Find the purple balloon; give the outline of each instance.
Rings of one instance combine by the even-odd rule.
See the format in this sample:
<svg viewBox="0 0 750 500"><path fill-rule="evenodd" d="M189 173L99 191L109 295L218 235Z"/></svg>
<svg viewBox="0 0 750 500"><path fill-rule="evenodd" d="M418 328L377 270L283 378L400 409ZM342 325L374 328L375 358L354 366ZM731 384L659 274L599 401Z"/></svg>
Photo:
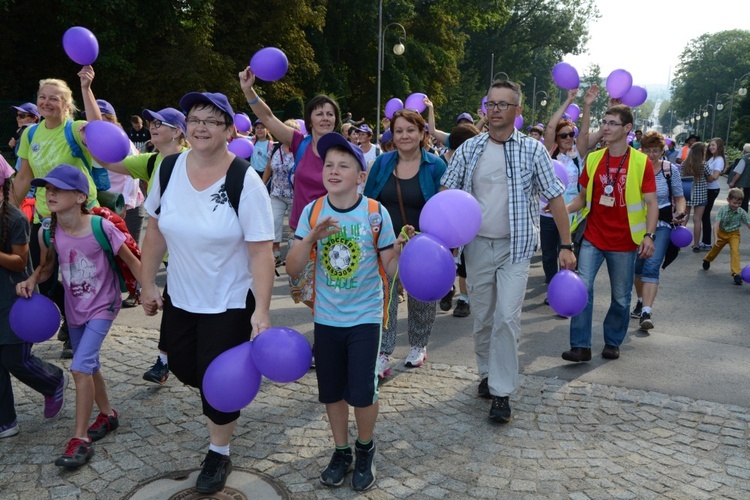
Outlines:
<svg viewBox="0 0 750 500"><path fill-rule="evenodd" d="M646 89L640 86L633 85L625 95L621 97L622 103L626 105L631 107L635 107L639 106L645 102L647 98L647 93Z"/></svg>
<svg viewBox="0 0 750 500"><path fill-rule="evenodd" d="M579 130L577 126L574 126L573 128L574 134L574 138L577 138L579 133Z"/></svg>
<svg viewBox="0 0 750 500"><path fill-rule="evenodd" d="M569 90L579 88L580 80L577 70L569 64L564 62L560 62L553 67L552 72L553 81L560 87Z"/></svg>
<svg viewBox="0 0 750 500"><path fill-rule="evenodd" d="M688 246L691 244L693 237L692 232L684 226L675 226L671 231L670 235L670 239L672 243L678 247L683 248Z"/></svg>
<svg viewBox="0 0 750 500"><path fill-rule="evenodd" d="M572 103L566 108L566 112L569 116L571 121L573 122L577 121L580 115L580 109L578 105L574 103Z"/></svg>
<svg viewBox="0 0 750 500"><path fill-rule="evenodd" d="M229 413L240 410L250 404L257 394L261 385L262 377L260 372L256 367L252 355L253 347L252 343L248 341L223 352L212 361L206 371L202 383L203 394L210 405L220 411Z"/></svg>
<svg viewBox="0 0 750 500"><path fill-rule="evenodd" d="M564 187L568 188L567 187L569 180L566 167L558 160L552 160L553 165L555 173L558 178L562 183Z"/></svg>
<svg viewBox="0 0 750 500"><path fill-rule="evenodd" d="M750 283L750 265L749 265L745 267L744 267L741 272L741 276L744 282Z"/></svg>
<svg viewBox="0 0 750 500"><path fill-rule="evenodd" d="M630 90L633 81L632 76L629 72L623 69L617 69L612 71L608 77L606 83L606 89L612 98L620 99Z"/></svg>
<svg viewBox="0 0 750 500"><path fill-rule="evenodd" d="M10 327L17 337L27 342L38 343L49 339L57 332L60 326L61 314L56 304L51 299L41 294L35 293L29 298L18 297L11 307L9 314Z"/></svg>
<svg viewBox="0 0 750 500"><path fill-rule="evenodd" d="M275 382L284 383L294 382L306 374L310 367L312 359L312 351L309 343L302 334L292 329L283 327L273 327L262 332L252 341L253 345L252 355L256 366L263 376Z"/></svg>
<svg viewBox="0 0 750 500"><path fill-rule="evenodd" d="M64 49L69 58L78 64L85 66L94 63L98 57L99 47L98 41L92 32L86 28L77 26L68 29L65 33L62 41Z"/></svg>
<svg viewBox="0 0 750 500"><path fill-rule="evenodd" d="M288 60L284 52L277 48L273 47L267 47L260 50L253 55L250 61L250 67L252 72L259 78L266 81L276 81L284 77L288 69Z"/></svg>
<svg viewBox="0 0 750 500"><path fill-rule="evenodd" d="M470 242L477 234L481 224L481 207L475 198L469 193L456 189L449 189L440 192L429 199L422 209L419 220L420 230L437 238L451 248L457 248Z"/></svg>
<svg viewBox="0 0 750 500"><path fill-rule="evenodd" d="M581 312L586 307L588 300L588 292L585 284L577 274L569 270L562 269L553 277L548 286L548 298L551 308L558 314L562 316L569 317L575 316Z"/></svg>
<svg viewBox="0 0 750 500"><path fill-rule="evenodd" d="M235 126L239 132L243 133L247 133L252 128L252 124L250 119L248 115L244 113L236 113L234 116L234 120Z"/></svg>
<svg viewBox="0 0 750 500"><path fill-rule="evenodd" d="M522 115L518 115L515 119L514 121L514 125L516 129L521 130L523 127L524 120Z"/></svg>
<svg viewBox="0 0 750 500"><path fill-rule="evenodd" d="M296 121L299 127L300 132L304 135L307 135L308 133L305 123L303 119L297 119L294 121Z"/></svg>
<svg viewBox="0 0 750 500"><path fill-rule="evenodd" d="M385 106L385 115L388 119L392 119L395 112L400 111L398 110L404 109L404 103L399 99L394 97L387 102Z"/></svg>
<svg viewBox="0 0 750 500"><path fill-rule="evenodd" d="M108 163L118 163L128 156L130 152L131 143L125 131L119 126L109 122L101 120L97 120L88 123L85 128L85 135L87 147L92 155L96 158Z"/></svg>
<svg viewBox="0 0 750 500"><path fill-rule="evenodd" d="M416 299L426 302L434 302L446 295L453 285L455 279L456 267L452 253L448 247L434 236L426 233L421 233L412 238L404 247L400 257L398 274L405 290Z"/></svg>
<svg viewBox="0 0 750 500"><path fill-rule="evenodd" d="M486 116L487 112L486 103L488 99L487 96L484 96L481 102L481 107L482 111Z"/></svg>
<svg viewBox="0 0 750 500"><path fill-rule="evenodd" d="M250 139L242 137L237 137L232 140L228 145L228 150L234 154L238 157L243 158L249 158L252 156L254 149L254 145Z"/></svg>
<svg viewBox="0 0 750 500"><path fill-rule="evenodd" d="M405 109L415 110L416 112L421 113L426 109L426 105L423 100L427 97L425 93L414 93L408 96L404 104Z"/></svg>

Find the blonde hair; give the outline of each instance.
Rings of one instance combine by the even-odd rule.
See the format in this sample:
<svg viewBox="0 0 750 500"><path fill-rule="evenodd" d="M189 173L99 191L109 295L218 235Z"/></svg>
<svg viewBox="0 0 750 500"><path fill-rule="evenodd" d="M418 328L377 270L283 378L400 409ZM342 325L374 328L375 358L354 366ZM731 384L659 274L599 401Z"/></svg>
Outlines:
<svg viewBox="0 0 750 500"><path fill-rule="evenodd" d="M294 119L288 119L284 121L284 124L294 129L299 131L300 129L299 123Z"/></svg>
<svg viewBox="0 0 750 500"><path fill-rule="evenodd" d="M64 118L72 120L74 117L74 113L78 111L78 109L73 100L72 91L65 81L53 78L49 78L47 79L43 79L39 81L39 85L38 92L40 92L44 86L52 86L58 88L62 95L64 107Z"/></svg>
<svg viewBox="0 0 750 500"><path fill-rule="evenodd" d="M745 143L747 144L744 144L742 152L744 154L750 154L750 143Z"/></svg>

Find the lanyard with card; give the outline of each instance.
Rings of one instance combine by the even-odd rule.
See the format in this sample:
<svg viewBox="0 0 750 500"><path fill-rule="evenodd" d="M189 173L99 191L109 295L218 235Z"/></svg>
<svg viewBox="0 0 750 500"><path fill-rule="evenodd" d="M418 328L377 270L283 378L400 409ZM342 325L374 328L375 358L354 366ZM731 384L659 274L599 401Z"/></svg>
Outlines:
<svg viewBox="0 0 750 500"><path fill-rule="evenodd" d="M610 174L609 164L610 156L609 151L607 149L605 165L607 176L607 181L604 187L604 194L600 197L599 204L608 207L613 207L615 202L615 197L613 196L614 190L614 186L617 182L622 168L629 154L629 147L619 164L619 165L614 177L613 179Z"/></svg>

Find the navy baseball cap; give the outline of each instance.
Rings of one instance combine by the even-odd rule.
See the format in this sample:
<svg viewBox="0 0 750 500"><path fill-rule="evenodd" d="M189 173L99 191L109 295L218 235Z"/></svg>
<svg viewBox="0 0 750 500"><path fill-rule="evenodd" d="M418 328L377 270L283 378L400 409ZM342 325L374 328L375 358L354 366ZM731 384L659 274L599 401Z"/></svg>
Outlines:
<svg viewBox="0 0 750 500"><path fill-rule="evenodd" d="M317 147L319 155L324 161L328 150L332 147L339 146L345 149L353 155L360 164L362 171L367 171L367 164L364 157L364 154L360 147L353 144L346 140L344 136L336 132L330 132L325 134L318 140Z"/></svg>
<svg viewBox="0 0 750 500"><path fill-rule="evenodd" d="M180 101L181 108L187 113L197 104L201 103L213 105L229 116L229 121L226 125L232 125L234 118L234 112L225 95L221 93L199 92L190 92L182 97Z"/></svg>
<svg viewBox="0 0 750 500"><path fill-rule="evenodd" d="M180 129L186 135L186 123L184 114L175 108L165 108L157 112L145 108L142 112L142 117L146 120L150 121L157 120Z"/></svg>
<svg viewBox="0 0 750 500"><path fill-rule="evenodd" d="M9 107L17 112L31 114L40 119L40 115L37 106L32 103L29 102L16 106Z"/></svg>
<svg viewBox="0 0 750 500"><path fill-rule="evenodd" d="M48 183L62 190L76 190L81 192L88 196L89 192L89 183L87 178L81 170L71 165L65 164L61 164L51 170L44 178L32 178L31 185L37 187L45 187Z"/></svg>

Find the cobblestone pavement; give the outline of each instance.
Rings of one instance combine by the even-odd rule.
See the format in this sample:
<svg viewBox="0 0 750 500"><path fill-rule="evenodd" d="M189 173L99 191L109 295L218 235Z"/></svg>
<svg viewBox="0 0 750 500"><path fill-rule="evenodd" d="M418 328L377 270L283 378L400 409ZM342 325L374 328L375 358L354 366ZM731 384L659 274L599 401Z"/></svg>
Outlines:
<svg viewBox="0 0 750 500"><path fill-rule="evenodd" d="M475 397L477 377L473 369L430 363L419 369L405 370L400 363L381 388L381 410L375 437L378 446L376 486L363 496L370 498L706 498L750 498L750 454L748 450L748 413L746 408L655 393L525 375L520 391L511 398L514 421L504 426L488 421L489 402ZM113 405L120 414L120 428L94 445L96 453L89 464L71 472L52 465L71 433L74 411L72 381L67 390L68 402L62 418L49 424L42 417L43 397L13 380L21 434L0 441L0 499L122 498L141 483L174 471L198 468L209 443L196 392L172 378L161 388L140 379L155 353L156 331L114 325L102 351L103 370ZM265 381L257 398L243 413L231 447L234 466L268 474L287 488L293 498L350 498L356 496L347 483L336 490L319 485L318 475L329 459L332 444L322 405L317 403L314 371L296 383L281 385ZM70 362L57 360L61 344L53 340L35 348L37 354L67 368Z"/></svg>

